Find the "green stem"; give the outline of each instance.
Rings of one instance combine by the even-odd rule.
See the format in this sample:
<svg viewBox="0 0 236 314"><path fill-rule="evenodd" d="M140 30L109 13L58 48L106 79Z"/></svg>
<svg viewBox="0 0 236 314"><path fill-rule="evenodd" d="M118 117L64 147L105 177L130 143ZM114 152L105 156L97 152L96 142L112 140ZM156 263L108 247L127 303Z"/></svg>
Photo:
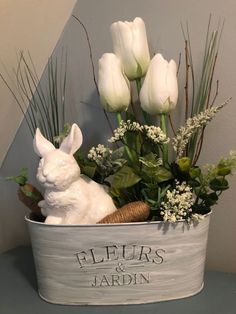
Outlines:
<svg viewBox="0 0 236 314"><path fill-rule="evenodd" d="M137 78L135 81L136 81L136 84L138 95L139 96L141 88L141 78Z"/></svg>
<svg viewBox="0 0 236 314"><path fill-rule="evenodd" d="M166 135L167 137L167 127L166 114L161 114L160 117L160 126L162 130ZM168 144L163 144L163 164L165 167L168 163Z"/></svg>
<svg viewBox="0 0 236 314"><path fill-rule="evenodd" d="M146 113L142 108L142 115L143 113L144 120L147 125L151 125L151 120L148 114L149 113ZM139 96L142 85L141 82L141 78L138 78L134 81L136 81L136 84L138 96Z"/></svg>
<svg viewBox="0 0 236 314"><path fill-rule="evenodd" d="M116 112L116 115L118 126L119 127L122 120L122 117L121 112Z"/></svg>
<svg viewBox="0 0 236 314"><path fill-rule="evenodd" d="M127 143L126 137L124 136L123 140L125 151L130 161L133 162L133 158L130 150ZM117 112L116 115L118 126L119 127L122 120L122 117L121 112Z"/></svg>

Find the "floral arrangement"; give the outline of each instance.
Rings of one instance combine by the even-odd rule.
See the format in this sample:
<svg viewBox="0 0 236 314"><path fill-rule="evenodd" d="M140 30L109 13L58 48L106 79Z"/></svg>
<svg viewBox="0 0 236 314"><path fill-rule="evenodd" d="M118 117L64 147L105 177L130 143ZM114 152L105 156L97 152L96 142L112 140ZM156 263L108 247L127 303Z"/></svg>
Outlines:
<svg viewBox="0 0 236 314"><path fill-rule="evenodd" d="M106 111L116 113L118 125L108 142L118 144L118 148L112 149L108 146L99 145L90 149L87 158L93 177L110 186L110 192L118 207L133 201L141 200L151 207L151 219L169 221L173 222L180 219L193 220L202 219L203 215L211 211L211 207L216 204L221 193L229 187L226 176L232 173L236 166L236 152L231 152L228 158L221 159L217 165L198 166L197 163L200 153L205 127L228 102L215 106L210 101L211 86L217 52L219 30L215 31L208 35L205 49L204 64L201 83L196 100L189 96L190 92L186 89L186 103L192 101L192 109L188 110L189 103L186 104L185 124L177 129L172 137L168 134L169 130L170 115L176 108L178 97L177 63L173 60L168 61L158 52L150 61L150 56L146 33L145 24L141 18L135 18L133 22L119 22L111 24L111 31L114 53L105 53L99 61L98 86L101 103ZM193 75L190 47L186 38L186 47L187 70ZM136 106L132 103L131 94L131 86L136 83L138 98Z"/></svg>
<svg viewBox="0 0 236 314"><path fill-rule="evenodd" d="M81 172L97 182L108 186L109 192L118 208L135 201L141 201L148 205L151 209L148 220L153 220L174 222L183 219L188 222L203 219L205 214L211 211L212 206L216 204L222 192L230 187L226 178L236 169L236 152L231 152L227 158L223 158L215 165L207 165L201 166L197 164L203 144L205 128L221 109L228 104L229 99L219 105L214 105L218 92L218 80L216 84L216 94L212 95L214 72L217 56L221 32L221 28L211 32L208 26L206 42L204 52L200 83L196 84L195 80L189 33L184 32L185 46L185 120L182 126L176 129L173 125L172 115L178 108L178 74L180 65L173 60L168 61L159 53L150 57L145 25L141 18L135 18L133 22L116 22L111 25L111 34L115 53L104 53L99 62L98 81L97 85L100 99L107 119L110 119L108 113L114 113L117 118L117 128L113 129L107 145L100 144L91 148L87 154L79 150L74 155L80 166ZM67 124L64 132L54 137L55 142L61 142L68 133L69 129Z"/></svg>

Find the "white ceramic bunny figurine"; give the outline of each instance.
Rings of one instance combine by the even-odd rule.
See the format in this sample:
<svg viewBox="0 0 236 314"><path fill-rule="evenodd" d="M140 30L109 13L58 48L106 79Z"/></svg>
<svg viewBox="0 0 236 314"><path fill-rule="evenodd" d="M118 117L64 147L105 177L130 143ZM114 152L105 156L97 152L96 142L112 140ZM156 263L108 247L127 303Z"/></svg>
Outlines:
<svg viewBox="0 0 236 314"><path fill-rule="evenodd" d="M37 178L45 188L44 200L39 202L42 213L46 218L45 223L52 224L92 224L97 222L107 215L117 210L112 200L104 186L97 183L86 176L80 173L80 169L73 155L82 144L82 134L80 129L76 124L72 124L70 133L62 142L59 149L56 149L53 144L43 137L39 129L36 130L34 141L34 150L41 158L38 169Z"/></svg>

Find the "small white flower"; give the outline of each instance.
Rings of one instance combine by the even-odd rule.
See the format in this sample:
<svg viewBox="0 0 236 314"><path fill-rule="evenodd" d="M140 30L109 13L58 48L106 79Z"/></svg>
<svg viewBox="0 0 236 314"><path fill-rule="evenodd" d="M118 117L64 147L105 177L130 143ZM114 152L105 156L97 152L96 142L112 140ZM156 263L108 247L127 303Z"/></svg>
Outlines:
<svg viewBox="0 0 236 314"><path fill-rule="evenodd" d="M120 122L120 126L116 129L114 131L114 135L108 141L111 143L113 143L123 139L127 131L144 133L147 138L155 144L165 144L169 142L169 139L163 131L162 131L160 127L144 125L144 126L141 125L137 122L132 122L128 119L127 122L122 121Z"/></svg>
<svg viewBox="0 0 236 314"><path fill-rule="evenodd" d="M185 219L186 216L190 214L192 210L191 208L194 203L193 193L191 191L191 187L186 184L186 182L182 182L181 185L176 179L175 184L176 182L176 188L172 190L167 190L166 195L166 201L161 203L161 208L160 206L161 211L160 213L163 217L163 221L175 222L176 220Z"/></svg>
<svg viewBox="0 0 236 314"><path fill-rule="evenodd" d="M184 127L183 126L178 129L177 134L175 138L173 138L172 143L173 147L177 154L177 159L181 158L182 157L186 147L191 137L196 131L204 126L206 126L224 106L228 103L230 99L228 99L222 104L221 105L209 108L195 116L191 118L187 119L186 123Z"/></svg>
<svg viewBox="0 0 236 314"><path fill-rule="evenodd" d="M123 139L127 131L137 132L138 131L142 132L143 128L138 122L132 122L129 120L126 121L128 122L124 122L123 119L120 123L120 126L116 129L114 131L114 135L108 141L108 142L113 143Z"/></svg>
<svg viewBox="0 0 236 314"><path fill-rule="evenodd" d="M156 144L165 144L169 142L169 138L166 135L161 129L160 127L144 125L144 129L146 133L147 138L154 142Z"/></svg>
<svg viewBox="0 0 236 314"><path fill-rule="evenodd" d="M111 150L103 145L99 143L97 147L92 147L89 151L87 156L89 160L94 161L97 165L102 166L103 164L104 159L108 158L112 153L112 150Z"/></svg>

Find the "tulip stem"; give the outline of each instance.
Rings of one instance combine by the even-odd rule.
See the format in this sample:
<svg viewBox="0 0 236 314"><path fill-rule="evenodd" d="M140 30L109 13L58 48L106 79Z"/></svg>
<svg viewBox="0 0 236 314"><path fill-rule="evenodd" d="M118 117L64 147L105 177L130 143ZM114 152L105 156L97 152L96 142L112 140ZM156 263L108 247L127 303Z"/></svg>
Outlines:
<svg viewBox="0 0 236 314"><path fill-rule="evenodd" d="M161 114L160 117L160 126L162 130L166 135L167 137L167 127L166 114ZM166 166L167 166L168 162L168 144L163 144L163 165Z"/></svg>
<svg viewBox="0 0 236 314"><path fill-rule="evenodd" d="M117 112L116 115L118 126L119 128L120 126L120 124L122 120L122 117L121 112Z"/></svg>
<svg viewBox="0 0 236 314"><path fill-rule="evenodd" d="M144 120L147 125L151 125L151 121L149 116L142 108L142 112L144 119ZM141 82L141 78L138 78L134 81L136 81L136 84L138 95L139 96L142 85Z"/></svg>
<svg viewBox="0 0 236 314"><path fill-rule="evenodd" d="M128 145L127 142L126 136L124 134L123 140L125 151L128 157L131 162L133 161L132 155ZM120 126L120 124L122 120L122 117L121 112L117 112L116 115L118 126L119 128Z"/></svg>

